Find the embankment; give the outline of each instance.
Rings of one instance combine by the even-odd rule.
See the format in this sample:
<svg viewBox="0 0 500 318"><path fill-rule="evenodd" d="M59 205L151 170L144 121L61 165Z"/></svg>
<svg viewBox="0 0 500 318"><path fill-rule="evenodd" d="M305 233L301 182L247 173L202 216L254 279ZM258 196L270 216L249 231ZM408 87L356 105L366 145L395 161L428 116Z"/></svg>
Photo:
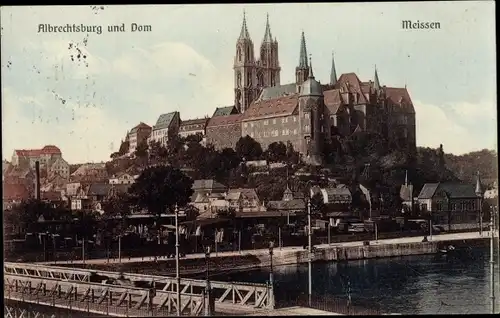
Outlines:
<svg viewBox="0 0 500 318"><path fill-rule="evenodd" d="M371 241L369 245L364 245L360 242L355 242L342 245L323 245L315 248L312 257L313 262L330 261L342 261L404 256L415 255L434 254L451 244L458 249L463 248L487 245L490 240L486 237L461 239L453 238L447 239L441 238L435 241L427 242L415 241L409 242ZM221 274L270 266L270 255L266 252L244 251L239 255L210 257L210 272L214 274ZM175 275L175 259L162 259L157 261L133 261L120 264L115 260L109 263L93 264L65 264L62 266L92 268L97 270L130 272L146 274ZM309 252L301 247L283 249L275 248L273 255L273 266L307 263L309 258ZM201 277L206 270L206 258L182 258L180 262L180 272L182 276Z"/></svg>

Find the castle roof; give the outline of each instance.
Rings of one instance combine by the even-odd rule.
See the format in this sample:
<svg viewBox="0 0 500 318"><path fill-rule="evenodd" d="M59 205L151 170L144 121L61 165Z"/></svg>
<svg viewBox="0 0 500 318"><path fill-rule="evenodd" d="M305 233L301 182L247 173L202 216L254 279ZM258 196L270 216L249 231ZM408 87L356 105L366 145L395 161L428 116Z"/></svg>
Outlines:
<svg viewBox="0 0 500 318"><path fill-rule="evenodd" d="M258 100L265 100L272 99L285 96L293 95L297 93L297 84L295 83L292 83L288 84L264 88L261 93Z"/></svg>
<svg viewBox="0 0 500 318"><path fill-rule="evenodd" d="M299 95L295 94L293 95L280 97L272 99L266 100L260 100L253 102L247 110L243 115L242 121L249 121L259 119L278 117L287 116L292 115L297 107Z"/></svg>
<svg viewBox="0 0 500 318"><path fill-rule="evenodd" d="M207 125L207 127L211 127L222 126L232 125L236 124L240 122L242 117L242 114L230 114L232 115L220 116L215 116L210 119Z"/></svg>
<svg viewBox="0 0 500 318"><path fill-rule="evenodd" d="M160 115L156 123L153 127L154 130L169 128L175 116L178 112L170 112L172 113L168 113Z"/></svg>
<svg viewBox="0 0 500 318"><path fill-rule="evenodd" d="M138 125L131 129L132 130L128 133L131 134L135 133L140 129L151 129L151 126L148 125L142 122L141 121Z"/></svg>
<svg viewBox="0 0 500 318"><path fill-rule="evenodd" d="M406 88L384 87L385 94L389 102L395 106L399 106L401 111L415 114L415 109L414 109L412 101L407 89Z"/></svg>
<svg viewBox="0 0 500 318"><path fill-rule="evenodd" d="M61 154L61 150L57 147L53 145L47 145L40 149L30 149L26 150L26 149L19 150L15 150L15 152L17 156L30 157L37 157L43 155Z"/></svg>
<svg viewBox="0 0 500 318"><path fill-rule="evenodd" d="M235 106L233 105L234 106L217 107L212 117L219 116L226 116L234 114L237 114L238 112Z"/></svg>

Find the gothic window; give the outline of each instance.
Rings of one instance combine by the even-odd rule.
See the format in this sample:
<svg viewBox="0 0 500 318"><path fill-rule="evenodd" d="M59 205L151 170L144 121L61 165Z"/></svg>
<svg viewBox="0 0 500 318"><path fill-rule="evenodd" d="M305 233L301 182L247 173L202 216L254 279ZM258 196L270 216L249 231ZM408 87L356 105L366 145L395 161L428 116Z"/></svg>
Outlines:
<svg viewBox="0 0 500 318"><path fill-rule="evenodd" d="M276 85L275 82L275 75L273 72L271 75L271 86L275 86Z"/></svg>
<svg viewBox="0 0 500 318"><path fill-rule="evenodd" d="M246 53L247 59L249 59L251 55L250 52L250 48L251 47L247 46L247 51L246 49L247 52Z"/></svg>
<svg viewBox="0 0 500 318"><path fill-rule="evenodd" d="M247 86L251 86L252 85L251 76L251 71L248 71L247 75L247 79L246 83L247 81Z"/></svg>
<svg viewBox="0 0 500 318"><path fill-rule="evenodd" d="M264 86L264 80L263 75L260 71L258 74L258 85L260 86Z"/></svg>
<svg viewBox="0 0 500 318"><path fill-rule="evenodd" d="M241 47L238 47L237 51L238 61L240 61L241 63L242 58L242 54Z"/></svg>
<svg viewBox="0 0 500 318"><path fill-rule="evenodd" d="M241 74L239 71L237 74L237 87L240 88L242 84L242 81Z"/></svg>

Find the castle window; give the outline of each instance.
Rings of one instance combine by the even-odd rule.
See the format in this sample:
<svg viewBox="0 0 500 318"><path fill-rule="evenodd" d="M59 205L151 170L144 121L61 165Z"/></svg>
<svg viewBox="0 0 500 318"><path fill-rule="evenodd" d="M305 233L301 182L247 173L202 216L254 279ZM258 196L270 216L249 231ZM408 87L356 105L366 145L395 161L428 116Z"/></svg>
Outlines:
<svg viewBox="0 0 500 318"><path fill-rule="evenodd" d="M250 127L254 128L252 127L254 127L254 123L252 121L250 124Z"/></svg>
<svg viewBox="0 0 500 318"><path fill-rule="evenodd" d="M305 125L304 128L304 129L307 133L308 131L309 133L310 127L309 125Z"/></svg>
<svg viewBox="0 0 500 318"><path fill-rule="evenodd" d="M294 129L293 134L295 135L299 134L298 133L297 129Z"/></svg>
<svg viewBox="0 0 500 318"><path fill-rule="evenodd" d="M273 124L276 124L276 119L273 119Z"/></svg>
<svg viewBox="0 0 500 318"><path fill-rule="evenodd" d="M242 79L241 74L239 71L237 74L237 87L241 87L242 83Z"/></svg>
<svg viewBox="0 0 500 318"><path fill-rule="evenodd" d="M304 116L306 119L309 118L309 113L305 112L307 113L304 113Z"/></svg>
<svg viewBox="0 0 500 318"><path fill-rule="evenodd" d="M266 119L264 122L264 125L268 125L269 123L268 119L267 121Z"/></svg>
<svg viewBox="0 0 500 318"><path fill-rule="evenodd" d="M247 128L248 124L246 123L244 123L244 128Z"/></svg>
<svg viewBox="0 0 500 318"><path fill-rule="evenodd" d="M296 116L293 116L293 121L296 122L297 120Z"/></svg>

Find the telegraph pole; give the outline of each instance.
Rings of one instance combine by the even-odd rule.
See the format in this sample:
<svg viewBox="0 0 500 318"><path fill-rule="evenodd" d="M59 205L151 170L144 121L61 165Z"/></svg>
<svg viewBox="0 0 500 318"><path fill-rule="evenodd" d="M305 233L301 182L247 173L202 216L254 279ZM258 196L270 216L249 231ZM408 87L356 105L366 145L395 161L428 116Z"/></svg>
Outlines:
<svg viewBox="0 0 500 318"><path fill-rule="evenodd" d="M180 254L179 247L180 249L179 236L179 226L178 222L179 212L178 206L176 204L175 211L175 217L176 239L176 245L175 243L176 251L176 269L177 291L177 315L181 317L181 310L182 306L181 301L181 292L180 287L181 289L180 267Z"/></svg>
<svg viewBox="0 0 500 318"><path fill-rule="evenodd" d="M308 261L308 283L309 281L308 289L309 301L309 305L311 305L312 297L312 241L311 220L311 203L309 199L308 201L308 207L307 205L308 211L308 250L309 254Z"/></svg>
<svg viewBox="0 0 500 318"><path fill-rule="evenodd" d="M494 212L495 211L491 211L490 232L490 287L491 309L491 313L494 314L495 312L495 279L494 277L495 267L494 249L495 233Z"/></svg>

